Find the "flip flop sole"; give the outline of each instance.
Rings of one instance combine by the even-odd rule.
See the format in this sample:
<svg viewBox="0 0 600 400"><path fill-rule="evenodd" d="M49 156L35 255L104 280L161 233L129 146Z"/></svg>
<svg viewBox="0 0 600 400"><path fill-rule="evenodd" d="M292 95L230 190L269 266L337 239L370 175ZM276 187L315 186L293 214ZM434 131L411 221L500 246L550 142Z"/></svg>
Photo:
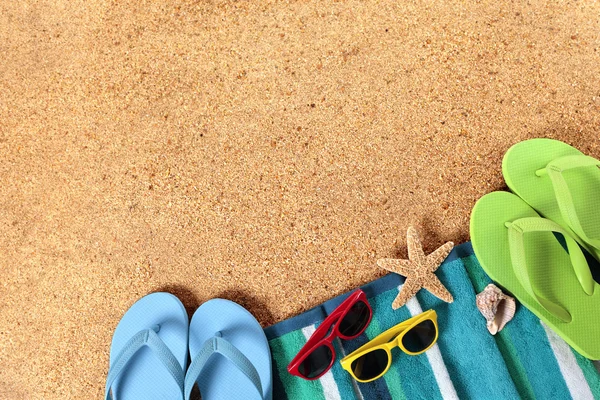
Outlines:
<svg viewBox="0 0 600 400"><path fill-rule="evenodd" d="M200 306L193 316L190 325L189 349L192 359L200 352L206 341L212 338L220 332L221 337L229 342L246 356L259 374L263 392L263 398L272 399L272 370L270 350L265 334L259 323L246 309L234 302L223 299L212 299ZM220 355L215 354L210 357L197 380L203 400L233 399L253 399L259 395L251 382L231 361Z"/></svg>
<svg viewBox="0 0 600 400"><path fill-rule="evenodd" d="M589 296L583 291L572 268L569 256L554 235L549 232L539 232L524 235L524 244L526 251L526 260L531 279L535 283L536 293L544 295L548 300L561 305L568 310L572 317L572 322L565 323L549 313L533 298L529 295L517 279L512 266L508 237L508 230L505 226L505 222L512 222L518 219L528 217L539 217L535 210L514 194L503 192L495 192L482 197L476 204L471 215L470 232L474 251L482 267L491 278L511 293L523 304L554 330L582 355L592 359L600 359L600 285L595 284L593 296Z"/></svg>
<svg viewBox="0 0 600 400"><path fill-rule="evenodd" d="M159 326L158 336L172 352L184 371L187 363L188 317L185 308L178 298L168 293L152 293L138 300L124 315L117 326L114 333L110 351L111 367L116 356L120 353L124 346L134 335L143 330ZM112 386L113 400L142 399L181 399L181 393L180 388L168 371L149 348L142 348L133 357L126 366L126 370L116 379Z"/></svg>

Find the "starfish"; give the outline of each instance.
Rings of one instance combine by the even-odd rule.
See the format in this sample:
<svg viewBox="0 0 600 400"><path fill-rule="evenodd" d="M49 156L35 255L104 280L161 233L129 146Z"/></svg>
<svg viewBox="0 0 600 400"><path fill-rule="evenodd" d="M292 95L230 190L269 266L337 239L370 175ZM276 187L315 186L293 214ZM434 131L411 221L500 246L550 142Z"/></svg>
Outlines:
<svg viewBox="0 0 600 400"><path fill-rule="evenodd" d="M453 296L440 281L434 273L451 251L454 245L452 242L448 242L443 245L427 256L425 255L416 229L410 226L407 233L408 260L396 259L379 259L376 264L382 268L406 277L406 279L398 295L392 303L392 308L395 310L401 307L422 288L426 289L434 295L447 303L453 303Z"/></svg>

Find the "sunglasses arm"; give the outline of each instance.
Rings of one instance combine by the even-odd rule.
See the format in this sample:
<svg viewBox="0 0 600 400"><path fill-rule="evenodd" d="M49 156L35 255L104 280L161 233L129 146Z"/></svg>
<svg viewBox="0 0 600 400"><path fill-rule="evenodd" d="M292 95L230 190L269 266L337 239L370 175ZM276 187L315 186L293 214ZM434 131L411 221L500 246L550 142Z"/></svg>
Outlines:
<svg viewBox="0 0 600 400"><path fill-rule="evenodd" d="M338 305L330 315L317 327L315 331L293 359L288 366L288 372L294 375L303 377L297 373L301 361L317 347L325 344L330 346L331 339L326 339L335 334L335 330L339 329L335 327L338 322L355 303L362 301L368 305L365 293L360 288L347 297L342 303Z"/></svg>
<svg viewBox="0 0 600 400"><path fill-rule="evenodd" d="M324 321L319 325L315 331L311 336L303 348L309 350L318 343L324 338L325 338L327 333L340 315L342 312L337 312L332 314Z"/></svg>
<svg viewBox="0 0 600 400"><path fill-rule="evenodd" d="M338 318L345 312L345 309L337 309L331 314L322 322L302 348L300 351L294 358L290 364L294 364L302 358L304 354L310 353L316 345L320 343L326 336L331 327L336 323Z"/></svg>

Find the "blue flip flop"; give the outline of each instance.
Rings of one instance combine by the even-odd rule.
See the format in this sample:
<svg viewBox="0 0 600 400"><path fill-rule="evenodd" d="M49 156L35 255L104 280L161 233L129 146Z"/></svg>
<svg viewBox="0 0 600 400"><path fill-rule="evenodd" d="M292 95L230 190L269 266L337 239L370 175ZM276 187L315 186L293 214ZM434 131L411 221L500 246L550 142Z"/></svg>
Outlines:
<svg viewBox="0 0 600 400"><path fill-rule="evenodd" d="M189 400L193 385L197 383L203 400L234 400L238 399L249 400L255 399L272 400L272 370L270 349L264 332L257 320L243 307L231 301L222 299L212 299L200 306L194 314L190 323L190 331L189 348L192 361L185 378L185 398Z"/></svg>
<svg viewBox="0 0 600 400"><path fill-rule="evenodd" d="M106 384L105 399L122 400L145 399L183 399L184 381L187 358L189 325L186 310L178 298L168 293L152 293L140 299L125 313L114 332L110 353L110 367Z"/></svg>

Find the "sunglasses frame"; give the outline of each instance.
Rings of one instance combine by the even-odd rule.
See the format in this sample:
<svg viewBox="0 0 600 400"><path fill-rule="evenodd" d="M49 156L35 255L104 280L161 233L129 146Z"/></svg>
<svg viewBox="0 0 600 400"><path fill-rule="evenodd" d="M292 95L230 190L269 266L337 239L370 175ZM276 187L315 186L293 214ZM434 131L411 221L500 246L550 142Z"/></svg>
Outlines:
<svg viewBox="0 0 600 400"><path fill-rule="evenodd" d="M398 347L405 353L409 355L418 355L423 353L430 349L437 341L439 333L437 321L437 313L433 310L428 310L396 325L382 333L350 354L343 358L340 362L342 366L355 380L365 383L378 379L387 373L392 363L392 358L391 349ZM385 350L388 356L388 363L384 371L375 377L367 380L362 380L356 377L352 369L352 363L357 359L368 353L380 349ZM406 349L402 342L404 335L417 325L425 320L431 320L435 327L435 337L431 344L423 350L418 352L411 352Z"/></svg>
<svg viewBox="0 0 600 400"><path fill-rule="evenodd" d="M358 337L363 333L370 323L373 316L373 311L368 301L365 293L360 288L352 293L337 307L333 311L319 326L287 367L288 372L291 374L307 380L316 380L323 376L333 365L336 359L336 354L335 349L332 343L337 337L348 340ZM309 378L300 373L299 368L304 361L311 353L322 345L326 345L331 350L332 356L328 367L321 373L315 377ZM364 326L356 335L350 336L343 335L339 330L339 326L341 322L354 305L360 301L367 305L369 312L369 316L367 321Z"/></svg>

